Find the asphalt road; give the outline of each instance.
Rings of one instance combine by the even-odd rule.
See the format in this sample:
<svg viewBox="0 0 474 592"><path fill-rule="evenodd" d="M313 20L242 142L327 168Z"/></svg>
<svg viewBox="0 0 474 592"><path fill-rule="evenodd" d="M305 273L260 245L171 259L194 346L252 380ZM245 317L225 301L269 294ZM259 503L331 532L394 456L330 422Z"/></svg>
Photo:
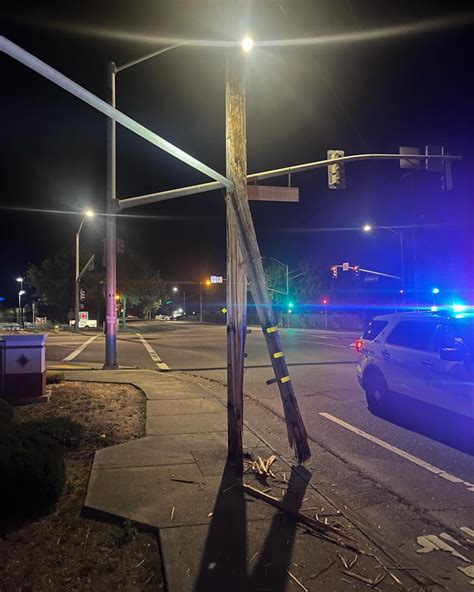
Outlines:
<svg viewBox="0 0 474 592"><path fill-rule="evenodd" d="M446 434L445 426L430 427L431 414L400 404L397 415L388 419L375 416L368 411L364 393L357 383L355 373L356 355L353 345L357 334L299 329L282 329L281 334L286 358L307 431L312 439L412 506L428 514L455 530L466 526L474 528L474 487L469 487L474 481L474 457L463 448L463 442L457 440L457 428ZM129 326L129 332L120 334L118 345L119 364L187 372L226 383L226 327L165 321L145 323L135 322ZM264 382L273 376L262 334L258 328L253 328L247 339L245 392L279 415L283 413L277 385L267 386ZM102 335L88 336L61 335L48 338L47 361L58 361L70 359L68 363L86 362L92 365L104 363L104 339Z"/></svg>

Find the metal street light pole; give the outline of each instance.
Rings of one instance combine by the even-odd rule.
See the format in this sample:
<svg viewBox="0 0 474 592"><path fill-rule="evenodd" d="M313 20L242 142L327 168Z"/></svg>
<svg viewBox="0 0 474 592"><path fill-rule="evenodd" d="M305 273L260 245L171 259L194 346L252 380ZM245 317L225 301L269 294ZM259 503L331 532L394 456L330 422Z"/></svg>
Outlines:
<svg viewBox="0 0 474 592"><path fill-rule="evenodd" d="M116 215L118 209L116 195L116 121L108 117L107 124L107 173L106 216L106 311L105 334L105 361L104 368L111 369L117 369L116 333L117 329L116 296ZM115 78L117 69L114 63L110 62L108 68L108 97L110 105L115 109Z"/></svg>
<svg viewBox="0 0 474 592"><path fill-rule="evenodd" d="M116 301L117 282L116 253L117 249L116 232L116 215L120 210L116 193L116 121L109 117L107 121L107 168L106 221L106 312L105 335L105 359L104 368L111 369L117 369L117 324ZM108 102L114 109L116 105L116 77L117 73L184 44L175 44L161 49L140 58L117 67L115 63L111 61L108 66Z"/></svg>
<svg viewBox="0 0 474 592"><path fill-rule="evenodd" d="M84 223L87 217L93 217L94 213L90 210L87 210L84 214L79 227L76 233L75 245L76 247L75 275L75 324L74 328L75 332L79 332L79 321L80 299L80 233L82 229Z"/></svg>
<svg viewBox="0 0 474 592"><path fill-rule="evenodd" d="M200 287L200 318L199 322L202 323L203 321L203 301L202 284Z"/></svg>
<svg viewBox="0 0 474 592"><path fill-rule="evenodd" d="M19 277L15 280L20 283L20 289L18 293L18 323L21 329L23 327L22 316L21 298L24 293L25 293L23 289L23 277Z"/></svg>

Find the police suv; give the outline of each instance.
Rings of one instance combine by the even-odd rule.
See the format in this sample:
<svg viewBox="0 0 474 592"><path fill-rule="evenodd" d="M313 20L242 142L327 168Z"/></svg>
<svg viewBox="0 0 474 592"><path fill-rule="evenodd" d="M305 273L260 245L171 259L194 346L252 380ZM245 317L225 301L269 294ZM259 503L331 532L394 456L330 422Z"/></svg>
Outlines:
<svg viewBox="0 0 474 592"><path fill-rule="evenodd" d="M357 379L366 393L369 409L376 413L386 410L392 393L397 393L457 414L472 420L474 416L474 314L456 314L452 316L430 313L399 313L376 316L355 346L358 352Z"/></svg>

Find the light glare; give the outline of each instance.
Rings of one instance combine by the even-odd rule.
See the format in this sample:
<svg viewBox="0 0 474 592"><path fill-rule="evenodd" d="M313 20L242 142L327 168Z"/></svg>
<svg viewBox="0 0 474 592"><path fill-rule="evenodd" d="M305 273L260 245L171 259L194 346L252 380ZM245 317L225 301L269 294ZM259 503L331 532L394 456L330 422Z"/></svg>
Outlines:
<svg viewBox="0 0 474 592"><path fill-rule="evenodd" d="M95 215L94 211L90 209L86 209L84 213L86 217L93 218Z"/></svg>
<svg viewBox="0 0 474 592"><path fill-rule="evenodd" d="M247 35L242 40L241 44L243 51L247 53L251 51L254 45L254 41L251 37Z"/></svg>
<svg viewBox="0 0 474 592"><path fill-rule="evenodd" d="M368 224L365 224L362 229L365 232L370 232L372 229L372 225Z"/></svg>

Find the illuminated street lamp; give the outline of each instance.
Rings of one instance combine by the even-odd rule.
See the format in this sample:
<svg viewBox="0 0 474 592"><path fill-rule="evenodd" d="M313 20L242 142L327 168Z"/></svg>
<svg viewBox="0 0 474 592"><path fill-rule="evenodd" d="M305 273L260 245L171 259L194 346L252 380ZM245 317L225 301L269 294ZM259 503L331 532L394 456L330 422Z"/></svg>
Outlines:
<svg viewBox="0 0 474 592"><path fill-rule="evenodd" d="M186 293L184 289L183 290L183 307L182 311L184 316L186 315ZM172 289L173 292L176 293L179 291L179 288L175 286Z"/></svg>
<svg viewBox="0 0 474 592"><path fill-rule="evenodd" d="M18 315L18 321L21 328L23 326L22 317L21 297L26 293L23 289L23 277L18 277L17 276L16 281L20 283L20 289L18 293L18 310L19 308Z"/></svg>
<svg viewBox="0 0 474 592"><path fill-rule="evenodd" d="M403 238L403 234L402 232L390 227L380 226L382 227L376 227L375 229L380 229L388 231L399 236L400 244L400 270L401 288L404 292L404 283L405 285L404 276L404 257ZM362 227L362 231L366 233L370 233L374 228L371 224L367 223ZM400 291L401 295L403 292Z"/></svg>
<svg viewBox="0 0 474 592"><path fill-rule="evenodd" d="M244 52L248 53L253 49L254 45L254 40L248 35L247 35L242 39L241 44L241 46Z"/></svg>
<svg viewBox="0 0 474 592"><path fill-rule="evenodd" d="M95 215L94 211L90 209L86 209L83 213L83 217L76 233L76 251L75 286L75 324L74 328L75 332L79 332L79 319L80 297L80 233L82 229L84 223L87 218L90 219L94 217Z"/></svg>

